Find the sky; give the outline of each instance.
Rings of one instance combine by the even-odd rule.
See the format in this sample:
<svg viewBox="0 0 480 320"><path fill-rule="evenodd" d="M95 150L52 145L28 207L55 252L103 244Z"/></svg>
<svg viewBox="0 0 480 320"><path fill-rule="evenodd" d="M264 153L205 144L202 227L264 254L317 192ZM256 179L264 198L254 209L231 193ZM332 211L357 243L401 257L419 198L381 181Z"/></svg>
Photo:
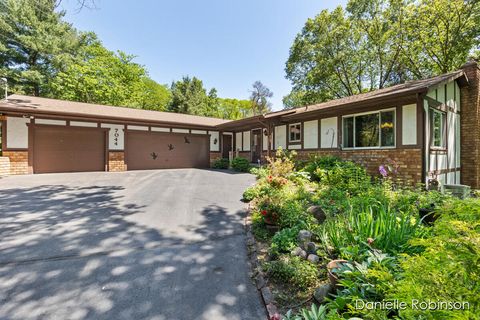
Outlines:
<svg viewBox="0 0 480 320"><path fill-rule="evenodd" d="M134 61L145 66L151 78L160 83L169 85L172 81L179 80L184 76L195 76L202 80L207 90L215 86L221 98L248 99L253 82L260 79L274 94L271 100L274 110L282 109L282 97L290 92L291 84L285 77L285 66L293 40L301 30L308 18L312 18L325 9L331 10L339 5L345 6L346 0L325 1L319 0L142 0L95 0L96 8L90 9L84 8L78 12L78 0L63 0L61 6L67 13L64 19L72 24L77 30L95 32L107 48L114 51L119 50L136 56Z"/></svg>

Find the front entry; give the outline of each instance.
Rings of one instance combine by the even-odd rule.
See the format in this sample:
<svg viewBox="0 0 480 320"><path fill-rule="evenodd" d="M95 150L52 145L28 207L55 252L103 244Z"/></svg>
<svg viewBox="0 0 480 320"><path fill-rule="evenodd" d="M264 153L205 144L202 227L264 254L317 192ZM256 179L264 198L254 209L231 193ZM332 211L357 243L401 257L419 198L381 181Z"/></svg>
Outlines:
<svg viewBox="0 0 480 320"><path fill-rule="evenodd" d="M252 163L258 163L261 161L262 143L262 129L252 130L252 149L251 147L252 153Z"/></svg>
<svg viewBox="0 0 480 320"><path fill-rule="evenodd" d="M224 135L226 134L222 135L222 158L229 159L229 152L232 151L232 135Z"/></svg>

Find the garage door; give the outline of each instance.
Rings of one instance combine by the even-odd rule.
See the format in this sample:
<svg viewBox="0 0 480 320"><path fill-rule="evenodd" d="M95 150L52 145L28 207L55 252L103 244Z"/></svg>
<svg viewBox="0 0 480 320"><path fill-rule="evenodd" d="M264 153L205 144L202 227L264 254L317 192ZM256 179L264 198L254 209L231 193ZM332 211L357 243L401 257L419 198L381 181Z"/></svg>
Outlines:
<svg viewBox="0 0 480 320"><path fill-rule="evenodd" d="M35 173L72 172L99 171L105 171L105 147L106 135L104 130L95 128L84 128L53 126L40 126L38 125L34 127L33 149L33 169Z"/></svg>
<svg viewBox="0 0 480 320"><path fill-rule="evenodd" d="M209 166L209 136L174 133L149 132L135 131L127 131L126 138L126 161L128 170L155 169L178 168L205 168Z"/></svg>

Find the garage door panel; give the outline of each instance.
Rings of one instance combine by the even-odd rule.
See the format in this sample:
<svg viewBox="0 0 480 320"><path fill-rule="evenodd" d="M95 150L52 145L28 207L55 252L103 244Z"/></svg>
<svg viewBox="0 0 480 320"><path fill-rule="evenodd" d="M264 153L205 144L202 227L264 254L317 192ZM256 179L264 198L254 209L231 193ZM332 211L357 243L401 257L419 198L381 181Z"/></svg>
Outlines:
<svg viewBox="0 0 480 320"><path fill-rule="evenodd" d="M97 171L105 171L105 134L104 130L93 128L79 128L67 127L45 126L35 126L34 130L33 149L34 173L74 172Z"/></svg>
<svg viewBox="0 0 480 320"><path fill-rule="evenodd" d="M209 144L208 136L200 136L188 134L128 131L127 134L127 147L126 158L128 170L155 169L182 168L204 168L209 166Z"/></svg>

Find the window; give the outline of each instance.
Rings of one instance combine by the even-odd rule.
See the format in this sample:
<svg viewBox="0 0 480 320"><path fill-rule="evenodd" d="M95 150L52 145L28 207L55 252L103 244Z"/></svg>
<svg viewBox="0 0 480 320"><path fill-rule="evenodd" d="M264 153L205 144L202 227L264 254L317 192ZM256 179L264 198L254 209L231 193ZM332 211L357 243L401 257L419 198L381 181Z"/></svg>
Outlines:
<svg viewBox="0 0 480 320"><path fill-rule="evenodd" d="M301 140L301 124L299 123L295 124L293 124L289 125L289 142L300 142Z"/></svg>
<svg viewBox="0 0 480 320"><path fill-rule="evenodd" d="M430 109L430 120L431 142L430 146L441 148L445 147L444 143L445 121L445 113L435 109Z"/></svg>
<svg viewBox="0 0 480 320"><path fill-rule="evenodd" d="M395 147L395 111L391 110L346 117L343 118L343 148L367 148L390 147Z"/></svg>

